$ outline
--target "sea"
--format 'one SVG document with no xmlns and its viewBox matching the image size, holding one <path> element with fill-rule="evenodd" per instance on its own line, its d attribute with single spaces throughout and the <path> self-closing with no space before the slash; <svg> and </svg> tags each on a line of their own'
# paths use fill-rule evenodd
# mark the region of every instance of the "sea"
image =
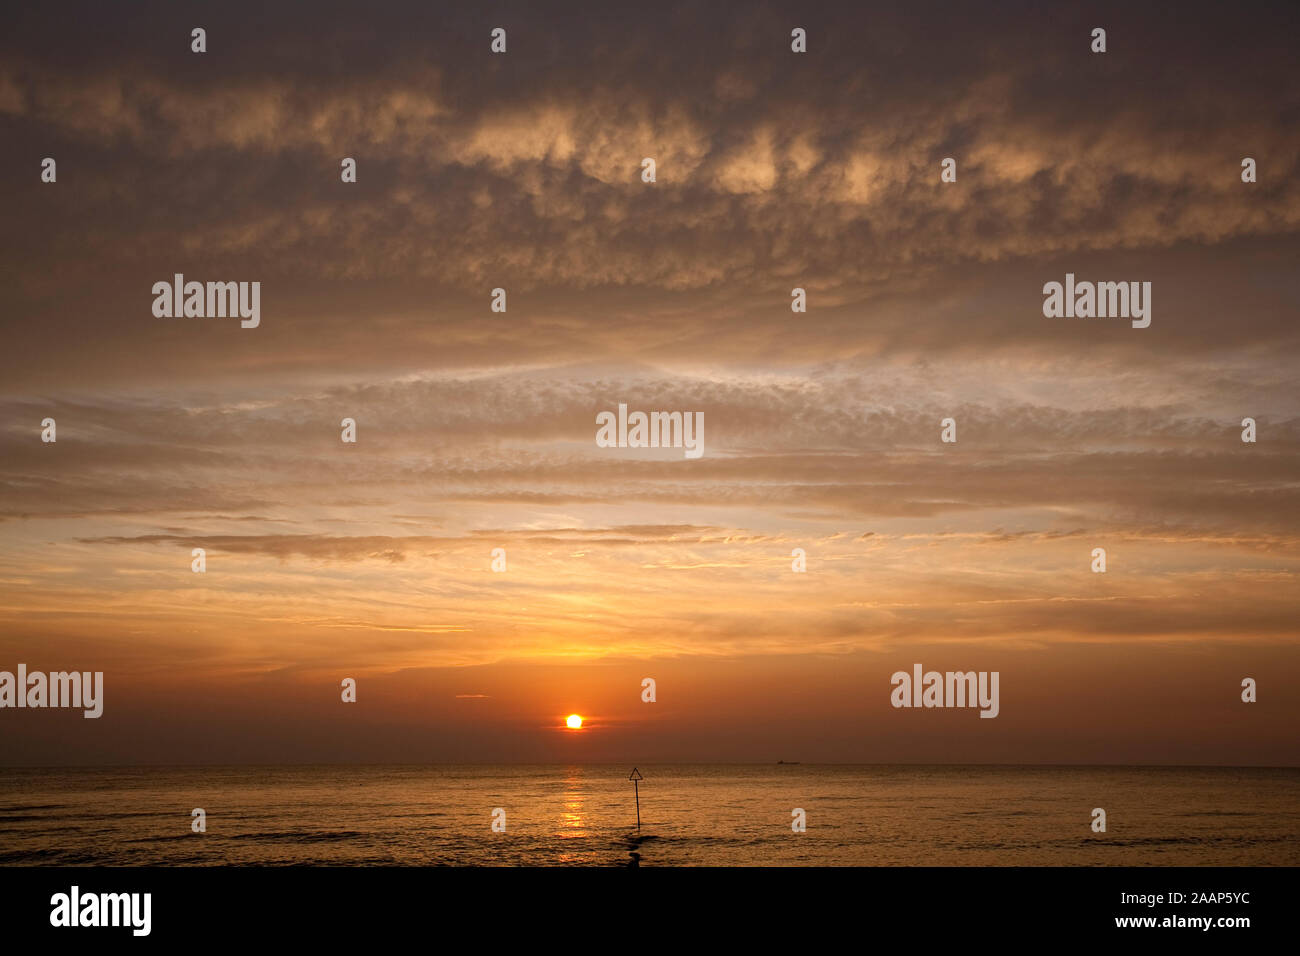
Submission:
<svg viewBox="0 0 1300 956">
<path fill-rule="evenodd" d="M 0 865 L 687 866 L 1300 866 L 1300 768 L 774 765 L 642 765 L 635 785 L 628 766 L 269 766 L 169 768 L 0 768 Z M 1106 831 L 1093 832 L 1094 809 L 1105 810 Z M 195 809 L 203 810 L 205 832 L 195 832 Z"/>
</svg>

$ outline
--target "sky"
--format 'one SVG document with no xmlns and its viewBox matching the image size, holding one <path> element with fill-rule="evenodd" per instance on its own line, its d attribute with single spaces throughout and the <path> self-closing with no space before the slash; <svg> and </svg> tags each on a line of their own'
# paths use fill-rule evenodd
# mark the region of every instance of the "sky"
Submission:
<svg viewBox="0 0 1300 956">
<path fill-rule="evenodd" d="M 826 762 L 1299 764 L 1300 328 L 1300 94 L 1294 70 L 1295 5 L 856 4 L 376 3 L 265 9 L 259 4 L 62 4 L 10 12 L 0 45 L 0 669 L 104 671 L 105 713 L 1 710 L 0 763 L 821 761 Z M 890 707 L 891 673 L 924 668 L 1000 672 L 1000 714 Z M 618 408 L 704 413 L 704 451 L 597 447 L 596 416 Z M 1151 282 L 1151 322 L 1044 317 L 1044 283 L 1081 280 Z M 261 282 L 261 321 L 154 316 L 153 283 L 186 280 Z M 1242 157 L 1256 159 L 1258 182 L 1241 182 Z M 492 28 L 507 30 L 507 52 L 490 52 Z M 807 54 L 790 51 L 794 27 L 807 30 Z M 1244 677 L 1258 680 L 1258 702 L 1240 700 Z M 41 182 L 42 158 L 57 160 L 57 182 Z M 191 29 L 202 26 L 208 52 L 191 53 Z M 793 288 L 806 289 L 807 313 L 791 312 Z M 1107 29 L 1107 52 L 1090 52 L 1096 26 Z M 341 442 L 341 419 L 355 419 L 357 442 Z M 356 159 L 356 183 L 340 181 L 343 158 Z M 491 311 L 492 289 L 507 290 L 507 312 Z M 1257 442 L 1241 441 L 1243 417 L 1256 419 Z"/>
</svg>

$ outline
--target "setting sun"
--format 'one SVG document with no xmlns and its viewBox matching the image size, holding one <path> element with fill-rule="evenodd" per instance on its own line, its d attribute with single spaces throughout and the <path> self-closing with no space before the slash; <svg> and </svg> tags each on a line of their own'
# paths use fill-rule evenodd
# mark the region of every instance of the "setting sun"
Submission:
<svg viewBox="0 0 1300 956">
<path fill-rule="evenodd" d="M 580 715 L 572 714 L 567 717 L 566 724 L 571 729 L 580 729 L 583 723 L 583 719 Z"/>
</svg>

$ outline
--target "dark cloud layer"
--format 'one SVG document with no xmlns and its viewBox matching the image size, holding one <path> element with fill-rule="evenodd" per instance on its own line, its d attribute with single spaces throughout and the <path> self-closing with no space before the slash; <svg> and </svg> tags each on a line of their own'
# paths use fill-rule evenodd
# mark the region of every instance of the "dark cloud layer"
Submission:
<svg viewBox="0 0 1300 956">
<path fill-rule="evenodd" d="M 1219 349 L 1223 322 L 1294 349 L 1298 137 L 1289 45 L 1296 13 L 1285 5 L 1178 15 L 1120 7 L 1067 13 L 1026 4 L 924 14 L 834 7 L 663 8 L 508 5 L 487 10 L 384 4 L 276 12 L 139 5 L 129 17 L 90 7 L 62 20 L 21 13 L 3 43 L 0 118 L 7 143 L 0 189 L 12 219 L 5 243 L 9 378 L 33 384 L 41 373 L 241 375 L 280 366 L 360 370 L 398 355 L 440 365 L 617 355 L 620 347 L 657 351 L 657 335 L 677 342 L 707 315 L 708 333 L 690 342 L 702 356 L 932 352 L 1015 339 L 1085 342 L 1110 335 L 1043 321 L 1039 287 L 1068 270 L 1157 280 L 1157 335 L 1166 351 Z M 254 341 L 211 323 L 157 321 L 149 313 L 151 283 L 178 271 L 198 278 L 254 277 L 264 282 L 267 322 Z M 509 332 L 488 321 L 487 291 L 500 284 L 516 295 Z M 793 285 L 810 290 L 814 318 L 792 329 L 787 305 Z M 1109 25 L 1111 53 L 1090 55 L 1086 36 L 1094 20 Z M 40 157 L 58 154 L 58 186 L 33 188 Z M 499 22 L 511 31 L 510 53 L 492 57 L 486 31 Z M 188 53 L 188 29 L 201 18 L 208 25 L 210 53 Z M 356 156 L 362 172 L 355 187 L 337 181 L 340 157 Z M 650 188 L 637 179 L 643 155 L 659 159 L 660 181 Z M 1260 161 L 1260 182 L 1242 185 L 1237 164 L 1246 154 Z M 811 53 L 789 53 L 790 25 L 810 30 Z M 938 161 L 958 158 L 959 184 L 939 184 Z M 1253 282 L 1223 282 L 1245 268 L 1259 273 Z"/>
</svg>

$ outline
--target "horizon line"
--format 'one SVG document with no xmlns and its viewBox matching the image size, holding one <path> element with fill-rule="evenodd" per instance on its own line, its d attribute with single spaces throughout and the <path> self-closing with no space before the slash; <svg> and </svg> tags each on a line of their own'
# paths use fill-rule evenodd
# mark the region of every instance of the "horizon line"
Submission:
<svg viewBox="0 0 1300 956">
<path fill-rule="evenodd" d="M 643 763 L 648 767 L 767 767 L 772 766 L 853 767 L 975 768 L 1037 769 L 1041 768 L 1074 769 L 1245 769 L 1300 770 L 1300 764 L 1195 764 L 1173 763 L 1024 763 L 978 762 L 948 763 L 938 762 L 825 762 L 779 760 L 763 762 L 745 761 L 656 761 Z M 21 770 L 194 769 L 292 768 L 329 767 L 622 767 L 634 761 L 542 762 L 437 761 L 415 762 L 372 762 L 345 761 L 331 762 L 312 761 L 306 762 L 187 763 L 115 763 L 64 765 L 54 764 L 0 764 L 0 772 Z"/>
</svg>

